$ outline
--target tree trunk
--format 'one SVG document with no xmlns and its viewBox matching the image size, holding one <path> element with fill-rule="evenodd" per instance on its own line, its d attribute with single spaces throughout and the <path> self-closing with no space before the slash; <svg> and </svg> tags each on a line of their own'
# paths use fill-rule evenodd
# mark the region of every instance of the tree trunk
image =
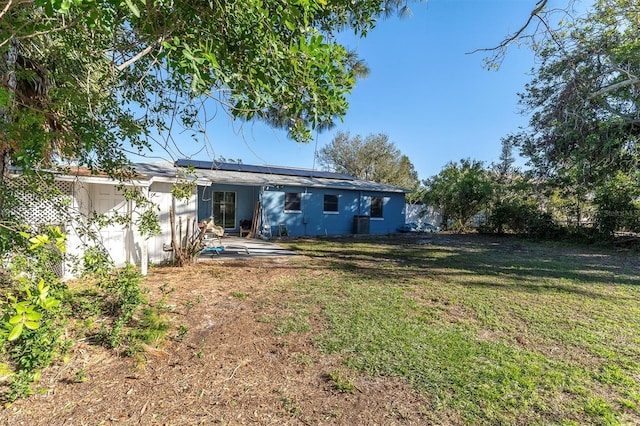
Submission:
<svg viewBox="0 0 640 426">
<path fill-rule="evenodd" d="M 2 59 L 0 66 L 1 73 L 5 82 L 7 90 L 13 98 L 15 95 L 17 85 L 16 72 L 16 66 L 19 42 L 13 38 L 9 43 L 8 49 Z M 5 135 L 0 134 L 0 179 L 7 178 L 9 171 L 9 167 L 11 164 L 10 158 L 12 153 L 11 143 Z M 10 99 L 8 105 L 0 109 L 0 121 L 5 125 L 11 123 L 12 119 L 11 104 L 13 103 L 13 99 Z"/>
</svg>

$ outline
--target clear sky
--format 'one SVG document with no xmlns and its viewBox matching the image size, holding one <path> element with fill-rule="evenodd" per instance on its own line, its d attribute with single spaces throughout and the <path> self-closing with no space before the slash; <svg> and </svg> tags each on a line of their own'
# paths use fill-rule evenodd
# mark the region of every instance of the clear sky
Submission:
<svg viewBox="0 0 640 426">
<path fill-rule="evenodd" d="M 175 156 L 206 160 L 222 157 L 242 160 L 244 164 L 275 165 L 308 168 L 314 168 L 314 151 L 331 142 L 337 130 L 365 136 L 372 133 L 384 133 L 413 163 L 421 180 L 436 174 L 450 161 L 471 158 L 488 163 L 499 160 L 501 138 L 527 124 L 527 117 L 519 114 L 518 93 L 523 91 L 535 64 L 533 55 L 527 47 L 512 47 L 498 72 L 483 69 L 485 53 L 466 54 L 478 48 L 493 47 L 524 24 L 537 0 L 431 0 L 426 3 L 411 3 L 413 16 L 401 19 L 396 17 L 381 20 L 367 38 L 358 40 L 345 38 L 346 46 L 356 50 L 372 70 L 369 77 L 359 81 L 349 98 L 350 108 L 342 123 L 317 136 L 317 140 L 309 144 L 300 144 L 288 139 L 285 132 L 271 129 L 260 123 L 232 122 L 221 110 L 206 129 L 210 147 L 206 149 L 186 141 L 181 143 L 182 153 Z M 557 0 L 558 5 L 567 5 L 561 0 Z"/>
</svg>

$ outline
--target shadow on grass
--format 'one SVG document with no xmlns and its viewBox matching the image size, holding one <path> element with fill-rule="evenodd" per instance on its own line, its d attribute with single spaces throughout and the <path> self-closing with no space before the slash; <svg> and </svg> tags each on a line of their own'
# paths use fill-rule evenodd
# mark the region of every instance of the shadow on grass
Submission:
<svg viewBox="0 0 640 426">
<path fill-rule="evenodd" d="M 506 237 L 489 237 L 481 235 L 444 235 L 434 234 L 393 238 L 341 239 L 313 242 L 291 243 L 290 248 L 317 259 L 325 259 L 328 268 L 367 278 L 385 279 L 391 284 L 428 278 L 455 279 L 465 285 L 480 286 L 531 292 L 559 292 L 574 293 L 592 297 L 605 297 L 600 291 L 593 291 L 581 284 L 630 285 L 640 285 L 638 266 L 632 259 L 626 259 L 614 252 L 597 251 L 582 247 L 560 246 Z"/>
</svg>

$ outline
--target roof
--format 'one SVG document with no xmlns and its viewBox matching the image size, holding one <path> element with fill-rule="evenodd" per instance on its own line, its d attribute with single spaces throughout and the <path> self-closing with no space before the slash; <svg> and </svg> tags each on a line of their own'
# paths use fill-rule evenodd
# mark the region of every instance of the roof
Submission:
<svg viewBox="0 0 640 426">
<path fill-rule="evenodd" d="M 78 181 L 89 183 L 103 183 L 106 181 L 112 183 L 123 184 L 126 186 L 132 185 L 139 186 L 148 186 L 150 183 L 148 177 L 137 171 L 135 175 L 128 180 L 120 180 L 111 176 L 104 172 L 82 166 L 73 165 L 66 166 L 54 166 L 49 169 L 39 169 L 40 172 L 54 175 L 56 180 L 69 182 Z M 22 168 L 13 166 L 9 166 L 10 175 L 17 176 L 22 174 Z"/>
<path fill-rule="evenodd" d="M 152 179 L 165 177 L 175 179 L 182 168 L 193 166 L 198 182 L 202 184 L 206 182 L 212 183 L 267 187 L 268 186 L 291 186 L 298 187 L 369 191 L 375 192 L 408 193 L 412 191 L 403 188 L 359 179 L 349 175 L 331 172 L 273 166 L 260 166 L 230 163 L 183 160 L 179 160 L 174 163 L 165 162 L 161 163 L 137 163 L 133 166 L 138 172 Z"/>
<path fill-rule="evenodd" d="M 211 162 L 207 161 L 190 160 L 180 159 L 173 164 L 177 167 L 188 167 L 192 166 L 196 169 L 210 170 L 231 171 L 250 173 L 261 173 L 283 175 L 289 176 L 312 177 L 347 180 L 355 180 L 356 178 L 350 175 L 327 171 L 321 171 L 308 169 L 294 168 L 288 168 L 280 166 L 268 166 L 251 165 L 240 163 Z"/>
</svg>

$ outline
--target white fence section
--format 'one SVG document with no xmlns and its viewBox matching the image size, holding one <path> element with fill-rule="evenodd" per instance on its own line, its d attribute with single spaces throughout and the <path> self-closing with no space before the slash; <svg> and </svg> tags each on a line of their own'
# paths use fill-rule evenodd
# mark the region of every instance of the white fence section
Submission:
<svg viewBox="0 0 640 426">
<path fill-rule="evenodd" d="M 423 223 L 427 223 L 439 227 L 442 225 L 442 210 L 438 208 L 430 206 L 426 206 L 421 204 L 407 204 L 405 210 L 405 222 L 408 223 L 412 222 Z"/>
</svg>

